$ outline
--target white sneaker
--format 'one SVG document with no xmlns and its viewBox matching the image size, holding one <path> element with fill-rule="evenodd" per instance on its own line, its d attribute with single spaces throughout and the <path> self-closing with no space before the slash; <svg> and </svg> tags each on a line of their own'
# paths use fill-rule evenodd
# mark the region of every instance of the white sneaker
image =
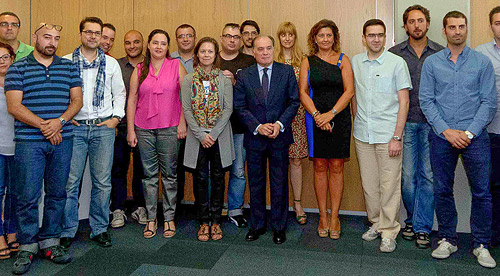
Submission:
<svg viewBox="0 0 500 276">
<path fill-rule="evenodd" d="M 445 259 L 449 257 L 450 255 L 458 250 L 458 246 L 453 245 L 444 238 L 438 242 L 439 246 L 434 250 L 432 252 L 432 257 L 439 259 Z"/>
<path fill-rule="evenodd" d="M 138 207 L 131 215 L 131 217 L 137 221 L 138 221 L 139 224 L 143 225 L 147 224 L 147 218 L 146 209 L 143 207 Z"/>
<path fill-rule="evenodd" d="M 381 252 L 389 253 L 393 252 L 396 248 L 396 242 L 394 239 L 386 238 L 382 238 L 382 240 L 379 248 Z"/>
<path fill-rule="evenodd" d="M 490 254 L 488 249 L 484 247 L 482 243 L 481 245 L 473 250 L 473 254 L 476 256 L 478 261 L 481 266 L 488 268 L 492 268 L 496 267 L 496 263 L 495 261 Z"/>
<path fill-rule="evenodd" d="M 122 227 L 125 225 L 125 221 L 127 218 L 124 211 L 119 209 L 113 211 L 113 218 L 111 224 L 112 228 L 117 228 Z"/>
<path fill-rule="evenodd" d="M 380 236 L 380 234 L 377 230 L 376 228 L 370 227 L 368 231 L 367 231 L 362 235 L 362 239 L 366 241 L 372 241 L 376 239 Z"/>
</svg>

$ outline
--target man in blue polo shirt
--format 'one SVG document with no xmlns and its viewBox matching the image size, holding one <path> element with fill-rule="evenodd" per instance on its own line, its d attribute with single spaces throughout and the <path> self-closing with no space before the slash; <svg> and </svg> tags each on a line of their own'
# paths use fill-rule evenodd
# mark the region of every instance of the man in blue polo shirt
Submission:
<svg viewBox="0 0 500 276">
<path fill-rule="evenodd" d="M 63 251 L 59 244 L 59 240 L 62 229 L 62 221 L 66 199 L 66 185 L 69 173 L 73 146 L 72 125 L 67 123 L 82 107 L 81 79 L 71 61 L 63 59 L 55 55 L 63 26 L 41 23 L 32 36 L 36 49 L 25 58 L 21 59 L 10 67 L 6 75 L 5 86 L 8 110 L 15 118 L 15 167 L 17 180 L 14 188 L 17 201 L 18 231 L 18 240 L 20 244 L 20 251 L 13 268 L 14 274 L 22 274 L 28 271 L 34 255 L 39 252 L 44 257 L 56 263 L 67 263 L 71 261 L 71 257 Z M 42 228 L 39 228 L 38 217 L 38 203 L 44 186 L 45 194 Z"/>
<path fill-rule="evenodd" d="M 492 63 L 487 57 L 466 46 L 467 32 L 467 17 L 459 11 L 451 11 L 443 18 L 443 30 L 448 42 L 445 49 L 431 56 L 425 60 L 421 74 L 419 99 L 421 108 L 433 130 L 429 132 L 430 153 L 431 165 L 434 177 L 435 210 L 439 227 L 439 239 L 438 246 L 432 253 L 432 258 L 445 259 L 458 250 L 457 243 L 458 239 L 456 231 L 457 221 L 457 213 L 453 194 L 454 174 L 458 159 L 461 154 L 472 194 L 471 219 L 471 227 L 473 252 L 481 266 L 492 268 L 496 266 L 496 262 L 491 256 L 488 249 L 491 237 L 491 197 L 489 189 L 490 155 L 490 144 L 486 127 L 495 114 L 497 97 Z"/>
</svg>

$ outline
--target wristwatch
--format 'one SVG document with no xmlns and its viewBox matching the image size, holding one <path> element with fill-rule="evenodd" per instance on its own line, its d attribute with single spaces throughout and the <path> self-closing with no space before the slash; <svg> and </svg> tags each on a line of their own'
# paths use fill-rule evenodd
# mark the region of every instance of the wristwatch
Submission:
<svg viewBox="0 0 500 276">
<path fill-rule="evenodd" d="M 119 121 L 117 122 L 121 122 L 121 120 L 122 118 L 116 115 L 115 115 L 111 118 L 115 118 Z"/>
<path fill-rule="evenodd" d="M 470 131 L 466 130 L 467 131 L 464 131 L 467 136 L 469 139 L 473 139 L 474 137 L 474 133 L 473 135 Z"/>
<path fill-rule="evenodd" d="M 393 136 L 393 139 L 397 141 L 401 141 L 402 140 L 401 137 L 397 136 Z"/>
<path fill-rule="evenodd" d="M 317 110 L 312 113 L 312 117 L 315 117 L 321 113 Z"/>
<path fill-rule="evenodd" d="M 332 108 L 331 113 L 332 111 L 333 115 L 337 115 L 338 113 L 336 109 L 334 108 Z"/>
<path fill-rule="evenodd" d="M 57 118 L 59 119 L 62 126 L 64 126 L 66 124 L 66 120 L 63 118 L 61 117 Z"/>
</svg>

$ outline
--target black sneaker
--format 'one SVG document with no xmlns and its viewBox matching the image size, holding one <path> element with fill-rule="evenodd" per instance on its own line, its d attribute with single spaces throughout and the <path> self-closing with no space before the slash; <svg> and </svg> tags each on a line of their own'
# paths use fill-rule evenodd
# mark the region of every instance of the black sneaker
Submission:
<svg viewBox="0 0 500 276">
<path fill-rule="evenodd" d="M 406 224 L 405 228 L 402 231 L 402 238 L 408 241 L 411 241 L 415 239 L 415 233 L 413 231 L 413 226 L 410 224 Z"/>
<path fill-rule="evenodd" d="M 422 249 L 426 249 L 430 247 L 431 245 L 430 241 L 429 236 L 427 233 L 423 233 L 423 232 L 421 233 L 417 233 L 416 236 L 415 244 L 417 248 Z"/>
<path fill-rule="evenodd" d="M 107 231 L 102 233 L 92 238 L 91 239 L 91 240 L 96 242 L 99 246 L 104 247 L 111 247 L 112 245 L 111 238 Z"/>
<path fill-rule="evenodd" d="M 60 238 L 60 246 L 61 246 L 63 250 L 68 251 L 72 243 L 73 239 L 68 237 L 62 237 L 64 238 Z"/>
<path fill-rule="evenodd" d="M 236 216 L 229 216 L 229 220 L 233 223 L 239 228 L 243 228 L 247 227 L 248 223 L 246 219 L 242 216 L 244 215 L 238 215 Z"/>
<path fill-rule="evenodd" d="M 72 260 L 72 256 L 67 253 L 66 253 L 60 245 L 56 245 L 44 249 L 40 249 L 40 252 L 39 252 L 42 257 L 52 261 L 53 262 L 57 264 L 63 264 L 70 263 Z"/>
<path fill-rule="evenodd" d="M 30 252 L 21 250 L 18 254 L 17 259 L 14 263 L 12 272 L 17 275 L 23 274 L 27 272 L 30 268 L 31 262 L 32 264 L 33 256 L 34 254 Z"/>
</svg>

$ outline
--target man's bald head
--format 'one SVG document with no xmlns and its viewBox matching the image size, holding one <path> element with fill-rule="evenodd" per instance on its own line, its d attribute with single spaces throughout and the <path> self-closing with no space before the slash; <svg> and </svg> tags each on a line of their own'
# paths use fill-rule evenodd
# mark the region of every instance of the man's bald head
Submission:
<svg viewBox="0 0 500 276">
<path fill-rule="evenodd" d="M 143 47 L 144 42 L 142 34 L 139 31 L 135 30 L 130 30 L 125 34 L 124 39 L 124 46 L 127 56 L 131 58 L 134 58 L 140 55 L 142 55 Z"/>
</svg>

